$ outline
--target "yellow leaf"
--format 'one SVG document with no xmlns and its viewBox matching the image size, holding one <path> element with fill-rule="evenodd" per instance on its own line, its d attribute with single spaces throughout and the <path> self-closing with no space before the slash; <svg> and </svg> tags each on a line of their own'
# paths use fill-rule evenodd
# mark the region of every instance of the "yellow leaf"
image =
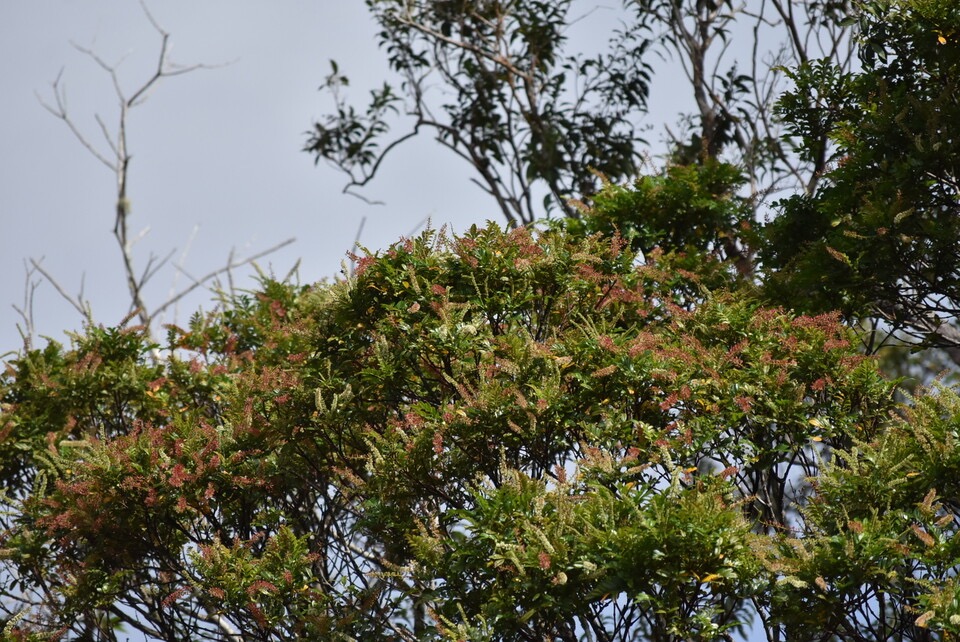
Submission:
<svg viewBox="0 0 960 642">
<path fill-rule="evenodd" d="M 938 35 L 938 40 L 939 44 L 943 45 L 946 44 L 947 40 L 946 39 L 943 35 Z"/>
<path fill-rule="evenodd" d="M 934 611 L 931 610 L 924 613 L 915 620 L 915 625 L 920 628 L 927 628 L 928 623 L 935 615 Z"/>
<path fill-rule="evenodd" d="M 816 442 L 820 442 L 822 441 L 822 437 L 820 436 L 815 436 L 811 437 L 811 440 Z"/>
<path fill-rule="evenodd" d="M 709 583 L 723 577 L 714 573 L 710 573 L 702 578 L 701 581 L 703 583 Z"/>
</svg>

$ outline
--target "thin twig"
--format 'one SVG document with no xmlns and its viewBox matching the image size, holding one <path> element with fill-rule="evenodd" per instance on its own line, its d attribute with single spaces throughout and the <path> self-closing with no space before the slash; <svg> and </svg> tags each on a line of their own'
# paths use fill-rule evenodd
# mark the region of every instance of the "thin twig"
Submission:
<svg viewBox="0 0 960 642">
<path fill-rule="evenodd" d="M 282 244 L 240 263 L 234 263 L 232 254 L 227 266 L 204 277 L 181 293 L 173 295 L 155 311 L 150 310 L 142 295 L 145 286 L 167 262 L 174 252 L 160 260 L 151 255 L 143 269 L 137 272 L 132 249 L 149 232 L 148 227 L 131 239 L 128 226 L 130 208 L 127 193 L 129 167 L 132 158 L 127 143 L 128 117 L 131 109 L 145 101 L 150 91 L 162 78 L 181 75 L 200 69 L 210 69 L 220 65 L 176 65 L 169 60 L 170 34 L 161 27 L 143 0 L 140 5 L 148 21 L 160 37 L 160 46 L 154 71 L 143 83 L 130 92 L 125 91 L 120 82 L 118 71 L 121 60 L 111 65 L 92 49 L 73 43 L 75 49 L 89 58 L 110 77 L 119 105 L 119 116 L 116 130 L 112 132 L 100 114 L 93 116 L 110 153 L 102 152 L 80 129 L 69 113 L 62 68 L 52 84 L 53 104 L 46 102 L 38 95 L 41 105 L 54 116 L 65 123 L 73 135 L 90 154 L 114 173 L 116 182 L 115 222 L 113 232 L 121 252 L 123 271 L 130 297 L 130 310 L 134 311 L 148 331 L 152 320 L 161 312 L 177 302 L 190 291 L 219 274 L 249 262 L 286 244 Z M 82 295 L 75 299 L 68 295 L 55 279 L 40 266 L 38 262 L 34 262 L 35 269 L 47 279 L 55 288 L 88 322 L 92 322 L 92 314 Z M 180 265 L 178 271 L 185 273 Z"/>
<path fill-rule="evenodd" d="M 38 272 L 45 277 L 48 282 L 54 287 L 64 300 L 71 304 L 72 307 L 77 310 L 87 323 L 93 323 L 89 305 L 82 300 L 82 294 L 75 299 L 69 295 L 56 279 L 47 271 L 43 268 L 39 261 L 30 258 L 30 265 Z"/>
<path fill-rule="evenodd" d="M 151 319 L 179 301 L 190 293 L 221 274 L 229 273 L 230 270 L 254 263 L 257 259 L 261 258 L 293 243 L 296 239 L 292 237 L 286 240 L 241 261 L 231 261 L 226 265 L 210 272 L 200 278 L 194 278 L 188 273 L 181 270 L 182 274 L 191 280 L 192 284 L 172 297 L 156 308 L 150 317 Z M 231 260 L 233 255 L 231 252 Z"/>
<path fill-rule="evenodd" d="M 22 308 L 15 305 L 11 305 L 14 309 L 23 320 L 23 326 L 18 325 L 18 329 L 21 335 L 24 350 L 29 351 L 32 347 L 33 339 L 35 336 L 35 325 L 34 304 L 36 291 L 43 280 L 34 280 L 33 276 L 36 271 L 25 260 L 24 265 L 25 271 L 24 294 L 24 299 Z"/>
<path fill-rule="evenodd" d="M 65 90 L 62 84 L 62 68 L 51 85 L 56 103 L 55 107 L 44 101 L 39 92 L 35 94 L 42 107 L 54 116 L 65 123 L 78 141 L 99 161 L 112 171 L 118 171 L 115 163 L 109 160 L 97 150 L 95 146 L 85 137 L 68 115 Z"/>
</svg>

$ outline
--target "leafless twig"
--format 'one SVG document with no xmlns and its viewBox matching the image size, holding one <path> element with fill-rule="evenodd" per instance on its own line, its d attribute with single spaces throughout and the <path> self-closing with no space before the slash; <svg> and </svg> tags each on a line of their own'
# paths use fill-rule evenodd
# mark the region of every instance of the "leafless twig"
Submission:
<svg viewBox="0 0 960 642">
<path fill-rule="evenodd" d="M 32 347 L 32 342 L 35 335 L 35 327 L 34 304 L 36 291 L 43 280 L 33 278 L 37 270 L 25 262 L 25 273 L 24 294 L 22 308 L 15 305 L 12 306 L 22 320 L 22 325 L 18 324 L 18 329 L 21 335 L 24 349 L 29 351 Z"/>
<path fill-rule="evenodd" d="M 133 108 L 142 104 L 161 80 L 203 69 L 210 69 L 221 65 L 178 65 L 169 60 L 170 34 L 161 27 L 142 0 L 140 4 L 147 19 L 161 39 L 155 69 L 146 80 L 132 90 L 124 90 L 118 75 L 119 63 L 109 63 L 92 49 L 74 44 L 75 49 L 89 58 L 111 78 L 120 114 L 114 131 L 99 113 L 93 116 L 104 142 L 98 145 L 82 131 L 68 109 L 67 96 L 62 69 L 52 84 L 53 103 L 38 97 L 43 107 L 54 116 L 65 123 L 72 134 L 91 155 L 114 174 L 116 183 L 116 197 L 113 233 L 121 252 L 123 272 L 130 298 L 130 311 L 148 331 L 158 316 L 198 288 L 225 273 L 232 280 L 231 270 L 246 265 L 291 243 L 292 238 L 242 261 L 235 260 L 232 250 L 226 265 L 198 278 L 191 278 L 192 284 L 178 292 L 173 289 L 165 301 L 151 308 L 143 294 L 145 287 L 175 253 L 159 258 L 151 254 L 142 268 L 137 269 L 133 249 L 136 243 L 145 236 L 149 228 L 136 235 L 131 235 L 129 225 L 130 203 L 127 190 L 130 165 L 132 159 L 127 138 L 129 117 Z M 35 261 L 32 271 L 42 275 L 89 323 L 93 320 L 89 304 L 81 297 L 71 298 L 60 284 Z M 184 254 L 176 267 L 177 273 L 189 276 L 183 266 Z M 31 332 L 32 322 L 26 322 L 26 304 L 24 310 L 26 331 Z"/>
<path fill-rule="evenodd" d="M 251 265 L 257 260 L 293 243 L 296 239 L 291 237 L 248 258 L 241 260 L 234 260 L 234 252 L 231 250 L 230 259 L 227 264 L 195 279 L 183 269 L 178 267 L 178 271 L 192 281 L 191 285 L 172 295 L 155 309 L 148 318 L 150 322 L 157 316 L 195 290 L 219 276 L 223 274 L 228 274 L 232 270 L 247 265 Z"/>
<path fill-rule="evenodd" d="M 81 286 L 80 291 L 75 297 L 68 294 L 63 286 L 59 283 L 55 277 L 42 267 L 41 262 L 34 259 L 29 260 L 32 270 L 40 274 L 54 287 L 64 300 L 71 304 L 84 319 L 85 323 L 92 323 L 92 309 L 89 302 L 84 296 L 83 291 L 83 281 L 81 281 Z"/>
</svg>

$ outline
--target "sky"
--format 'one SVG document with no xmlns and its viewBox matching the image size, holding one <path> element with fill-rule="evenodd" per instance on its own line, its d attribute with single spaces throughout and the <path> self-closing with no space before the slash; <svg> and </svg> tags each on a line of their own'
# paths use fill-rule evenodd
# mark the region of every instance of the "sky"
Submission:
<svg viewBox="0 0 960 642">
<path fill-rule="evenodd" d="M 375 250 L 414 232 L 425 218 L 460 229 L 500 214 L 469 180 L 468 166 L 455 162 L 430 140 L 410 141 L 393 156 L 364 195 L 386 203 L 377 207 L 341 192 L 344 176 L 301 151 L 309 125 L 331 110 L 330 98 L 317 91 L 334 57 L 351 80 L 358 103 L 387 76 L 386 63 L 376 44 L 375 28 L 362 1 L 310 0 L 166 0 L 148 5 L 157 22 L 170 34 L 170 61 L 184 65 L 203 64 L 213 67 L 162 80 L 128 117 L 130 224 L 131 235 L 142 234 L 133 251 L 141 270 L 151 256 L 161 258 L 174 251 L 170 264 L 181 263 L 182 273 L 170 265 L 156 274 L 146 296 L 155 303 L 190 282 L 185 274 L 200 276 L 225 264 L 232 249 L 243 258 L 295 237 L 293 244 L 257 262 L 281 277 L 299 261 L 299 277 L 304 284 L 336 275 L 366 216 L 360 242 Z M 129 95 L 156 69 L 161 41 L 137 2 L 112 0 L 0 0 L 0 283 L 0 354 L 19 347 L 21 318 L 12 305 L 24 306 L 25 262 L 36 258 L 71 297 L 83 290 L 97 322 L 115 325 L 127 311 L 128 302 L 119 249 L 113 236 L 115 179 L 40 102 L 54 100 L 51 84 L 59 73 L 72 120 L 101 151 L 107 152 L 94 115 L 114 129 L 120 115 L 109 76 L 72 44 L 91 50 L 117 69 L 121 86 Z M 78 330 L 82 319 L 49 282 L 40 279 L 33 312 L 39 334 L 62 339 L 64 330 Z M 183 322 L 199 306 L 210 307 L 210 292 L 187 298 L 165 322 Z"/>
<path fill-rule="evenodd" d="M 427 137 L 409 141 L 394 151 L 364 195 L 381 206 L 342 193 L 345 176 L 301 151 L 310 125 L 333 109 L 330 97 L 318 91 L 334 58 L 351 81 L 350 94 L 361 108 L 368 91 L 390 76 L 376 38 L 376 26 L 360 0 L 155 0 L 146 4 L 159 25 L 170 34 L 169 62 L 210 67 L 157 82 L 146 101 L 128 114 L 130 234 L 139 239 L 132 252 L 141 271 L 152 258 L 172 257 L 148 284 L 146 299 L 156 305 L 189 284 L 191 279 L 222 267 L 231 255 L 246 258 L 295 237 L 294 243 L 258 261 L 261 268 L 280 277 L 298 264 L 300 282 L 309 283 L 337 275 L 363 224 L 360 243 L 375 251 L 421 229 L 424 220 L 456 230 L 502 217 L 491 199 L 470 182 L 470 167 Z M 23 319 L 14 307 L 25 308 L 26 266 L 34 259 L 74 299 L 82 291 L 98 324 L 115 325 L 127 314 L 129 303 L 119 249 L 112 233 L 116 199 L 115 177 L 42 104 L 55 102 L 52 83 L 59 76 L 71 120 L 101 153 L 110 154 L 96 121 L 98 115 L 113 133 L 119 121 L 118 103 L 109 75 L 77 47 L 88 49 L 116 68 L 121 88 L 128 96 L 155 73 L 162 40 L 135 0 L 0 0 L 0 267 L 0 355 L 20 347 Z M 64 341 L 64 332 L 80 330 L 83 319 L 49 281 L 34 274 L 33 317 L 38 335 Z M 675 121 L 681 95 L 689 93 L 684 80 L 668 70 L 654 78 L 650 121 Z M 589 47 L 601 47 L 618 15 L 614 1 L 577 22 L 573 36 Z M 160 321 L 181 324 L 198 308 L 211 308 L 212 293 L 198 290 Z M 237 277 L 254 275 L 252 268 L 239 268 Z M 248 277 L 237 282 L 249 287 L 254 284 Z"/>
</svg>

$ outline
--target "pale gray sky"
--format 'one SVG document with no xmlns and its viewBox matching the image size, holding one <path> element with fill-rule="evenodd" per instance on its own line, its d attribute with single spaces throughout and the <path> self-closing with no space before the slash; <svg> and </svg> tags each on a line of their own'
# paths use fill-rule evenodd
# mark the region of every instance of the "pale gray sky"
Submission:
<svg viewBox="0 0 960 642">
<path fill-rule="evenodd" d="M 171 34 L 173 63 L 230 64 L 164 80 L 129 118 L 131 232 L 150 231 L 135 248 L 141 267 L 151 253 L 158 256 L 187 247 L 195 226 L 199 226 L 183 266 L 197 276 L 223 265 L 232 247 L 246 257 L 294 235 L 298 242 L 260 262 L 283 274 L 300 258 L 303 282 L 334 275 L 352 243 L 363 215 L 368 217 L 361 241 L 372 248 L 382 247 L 410 232 L 424 217 L 461 227 L 499 214 L 468 180 L 467 170 L 425 139 L 400 149 L 367 195 L 387 202 L 375 207 L 340 193 L 343 178 L 327 166 L 314 167 L 310 156 L 299 151 L 310 123 L 331 108 L 328 99 L 317 91 L 333 57 L 351 78 L 358 101 L 386 76 L 385 62 L 376 45 L 374 27 L 362 2 L 339 0 L 167 0 L 149 3 L 156 20 Z M 83 285 L 97 320 L 110 325 L 123 317 L 128 299 L 112 229 L 115 192 L 114 176 L 75 141 L 65 125 L 43 110 L 35 94 L 52 101 L 50 84 L 61 70 L 70 113 L 92 142 L 103 143 L 93 116 L 99 112 L 111 128 L 117 121 L 117 106 L 108 76 L 69 43 L 91 48 L 109 63 L 118 62 L 122 86 L 131 92 L 155 70 L 160 41 L 135 0 L 0 0 L 0 276 L 0 353 L 18 347 L 17 315 L 10 305 L 23 302 L 25 259 L 38 258 L 71 295 Z M 36 293 L 36 316 L 40 333 L 56 336 L 81 324 L 77 313 L 45 282 Z M 149 299 L 159 302 L 174 284 L 175 270 L 167 268 L 155 277 Z M 210 297 L 205 293 L 185 301 L 178 314 L 180 322 Z"/>
<path fill-rule="evenodd" d="M 388 71 L 364 2 L 357 0 L 155 0 L 148 5 L 160 25 L 171 34 L 171 61 L 182 64 L 225 65 L 163 80 L 128 118 L 128 139 L 133 158 L 129 172 L 132 235 L 150 228 L 134 250 L 141 269 L 151 254 L 161 258 L 176 249 L 172 264 L 188 249 L 182 266 L 196 277 L 224 264 L 232 247 L 245 257 L 294 236 L 296 243 L 259 262 L 283 275 L 299 258 L 301 281 L 310 282 L 336 274 L 364 216 L 368 217 L 360 242 L 373 249 L 386 247 L 430 216 L 434 226 L 450 223 L 455 230 L 501 216 L 492 201 L 470 182 L 469 167 L 428 139 L 409 141 L 394 153 L 364 195 L 387 203 L 377 207 L 341 193 L 344 177 L 301 151 L 309 124 L 332 109 L 329 97 L 317 91 L 334 57 L 351 80 L 351 94 L 361 108 L 368 90 L 383 83 Z M 119 65 L 121 85 L 129 94 L 142 84 L 156 68 L 160 40 L 135 0 L 0 0 L 0 354 L 19 347 L 18 316 L 11 305 L 24 302 L 24 261 L 37 258 L 71 296 L 83 289 L 98 322 L 111 326 L 122 318 L 130 303 L 113 234 L 115 177 L 76 141 L 65 125 L 43 109 L 37 96 L 52 102 L 51 82 L 61 73 L 71 117 L 91 141 L 107 152 L 94 117 L 99 113 L 111 129 L 117 125 L 118 109 L 109 76 L 70 42 L 92 49 L 107 62 Z M 35 316 L 39 333 L 61 339 L 65 330 L 79 329 L 82 319 L 46 281 L 36 291 Z M 673 122 L 690 92 L 683 76 L 657 63 L 650 122 Z M 615 2 L 594 12 L 576 25 L 576 37 L 592 48 L 603 47 L 621 4 Z M 146 297 L 155 304 L 190 281 L 169 265 L 154 278 Z M 173 321 L 183 322 L 200 305 L 210 308 L 208 292 L 185 299 Z"/>
</svg>

